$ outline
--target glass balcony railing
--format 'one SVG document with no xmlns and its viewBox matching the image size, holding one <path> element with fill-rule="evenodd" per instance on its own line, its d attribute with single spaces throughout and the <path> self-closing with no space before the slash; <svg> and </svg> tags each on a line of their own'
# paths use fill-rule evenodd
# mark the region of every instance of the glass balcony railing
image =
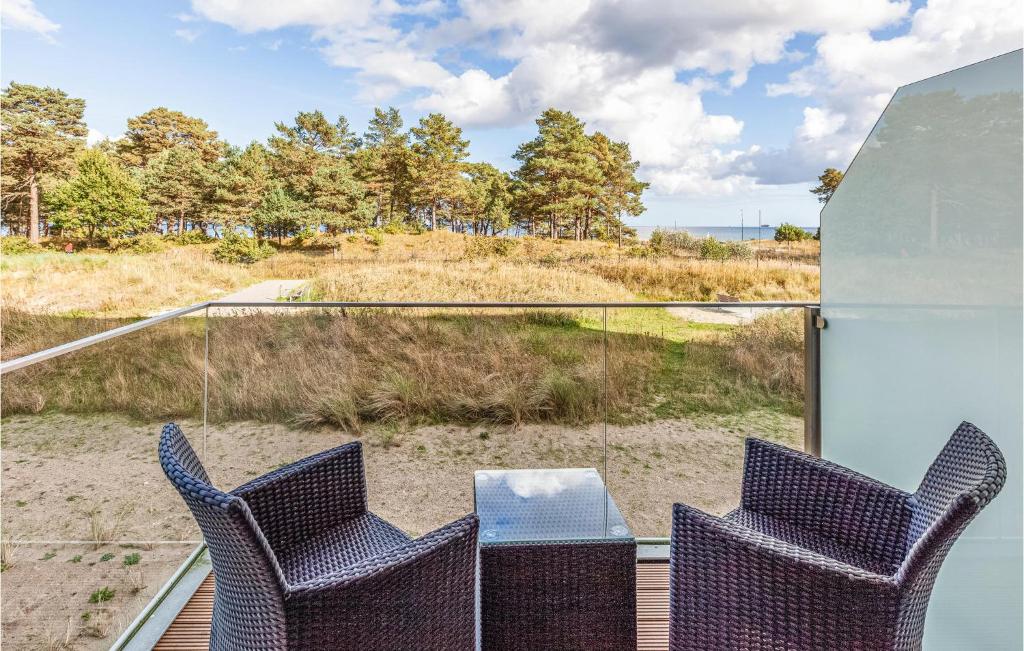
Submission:
<svg viewBox="0 0 1024 651">
<path fill-rule="evenodd" d="M 155 450 L 162 424 L 174 420 L 183 428 L 217 486 L 228 489 L 304 456 L 356 439 L 363 443 L 371 510 L 416 536 L 473 510 L 473 475 L 477 469 L 596 468 L 633 533 L 643 542 L 662 543 L 669 534 L 672 503 L 681 501 L 722 514 L 738 504 L 744 437 L 759 436 L 801 449 L 805 439 L 805 355 L 817 364 L 802 304 L 285 304 L 233 305 L 212 303 L 173 316 L 124 325 L 127 332 L 106 334 L 4 363 L 2 378 L 2 461 L 3 637 L 12 646 L 107 648 L 133 627 L 138 615 L 202 541 L 196 524 L 160 469 Z M 94 333 L 90 324 L 69 324 L 65 327 Z"/>
</svg>

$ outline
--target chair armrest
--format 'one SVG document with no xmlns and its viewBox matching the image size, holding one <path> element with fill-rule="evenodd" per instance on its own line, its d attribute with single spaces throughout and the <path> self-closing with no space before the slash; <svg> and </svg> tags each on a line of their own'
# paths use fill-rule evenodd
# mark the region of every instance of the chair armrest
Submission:
<svg viewBox="0 0 1024 651">
<path fill-rule="evenodd" d="M 280 468 L 240 486 L 231 492 L 245 501 L 272 549 L 279 550 L 367 512 L 367 498 L 361 448 L 360 442 L 353 442 L 314 455 Z"/>
<path fill-rule="evenodd" d="M 678 503 L 673 508 L 670 567 L 670 648 L 705 649 L 753 648 L 751 640 L 771 640 L 773 648 L 881 648 L 871 643 L 898 612 L 898 593 L 892 579 L 823 556 Z"/>
<path fill-rule="evenodd" d="M 325 640 L 344 640 L 352 648 L 380 649 L 437 648 L 473 648 L 475 637 L 475 589 L 478 519 L 474 513 L 419 538 L 329 575 L 289 587 L 286 593 L 286 608 L 289 624 L 299 645 L 322 646 Z"/>
<path fill-rule="evenodd" d="M 909 494 L 831 462 L 762 440 L 747 438 L 742 490 L 741 508 L 780 519 L 833 540 L 847 548 L 870 556 L 895 567 L 901 562 L 905 554 L 912 513 Z"/>
</svg>

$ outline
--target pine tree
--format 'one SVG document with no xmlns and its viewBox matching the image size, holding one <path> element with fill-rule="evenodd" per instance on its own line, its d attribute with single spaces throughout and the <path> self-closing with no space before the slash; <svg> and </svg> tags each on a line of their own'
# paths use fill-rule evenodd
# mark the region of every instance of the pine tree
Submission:
<svg viewBox="0 0 1024 651">
<path fill-rule="evenodd" d="M 83 120 L 85 100 L 70 97 L 59 89 L 12 82 L 0 95 L 0 152 L 3 162 L 2 189 L 5 215 L 22 212 L 18 207 L 27 204 L 27 235 L 32 242 L 38 242 L 40 235 L 40 186 L 47 182 L 52 182 L 65 176 L 74 166 L 75 154 L 84 144 L 87 128 Z"/>
<path fill-rule="evenodd" d="M 76 176 L 55 189 L 48 201 L 53 213 L 53 224 L 64 232 L 70 231 L 83 233 L 91 243 L 97 235 L 105 238 L 135 235 L 148 229 L 153 221 L 148 207 L 142 199 L 139 184 L 126 170 L 100 150 L 89 149 L 78 155 Z"/>
<path fill-rule="evenodd" d="M 118 141 L 116 147 L 119 155 L 126 165 L 139 168 L 145 168 L 152 158 L 166 150 L 178 147 L 193 150 L 205 163 L 214 163 L 223 154 L 223 143 L 219 142 L 217 132 L 210 130 L 205 121 L 164 107 L 158 107 L 128 120 L 128 127 L 124 137 Z"/>
<path fill-rule="evenodd" d="M 227 231 L 240 224 L 251 226 L 251 217 L 254 211 L 261 203 L 272 182 L 269 153 L 263 145 L 253 142 L 243 150 L 230 150 L 220 167 L 214 194 L 214 209 L 219 222 Z"/>
<path fill-rule="evenodd" d="M 143 193 L 146 200 L 159 216 L 166 220 L 168 233 L 172 231 L 172 223 L 176 223 L 175 233 L 183 234 L 188 220 L 196 224 L 213 197 L 214 187 L 209 170 L 198 152 L 189 146 L 167 148 L 149 159 L 143 174 Z"/>
<path fill-rule="evenodd" d="M 817 196 L 820 203 L 827 203 L 843 179 L 844 173 L 834 168 L 826 168 L 823 173 L 818 177 L 819 185 L 813 188 L 809 191 Z"/>
<path fill-rule="evenodd" d="M 516 174 L 520 190 L 519 198 L 529 205 L 532 213 L 541 215 L 548 220 L 550 238 L 556 238 L 571 225 L 574 238 L 580 239 L 583 217 L 592 206 L 601 182 L 601 172 L 593 152 L 593 144 L 585 134 L 583 123 L 571 113 L 549 108 L 536 121 L 540 132 L 536 138 L 520 146 L 514 156 L 521 164 Z"/>
<path fill-rule="evenodd" d="M 465 188 L 461 172 L 463 162 L 468 155 L 469 141 L 462 138 L 462 130 L 439 113 L 433 113 L 421 119 L 418 126 L 411 129 L 413 140 L 411 150 L 413 154 L 411 172 L 413 187 L 412 199 L 414 204 L 426 211 L 430 230 L 436 230 L 438 210 L 445 212 L 451 221 L 454 206 L 459 200 Z"/>
<path fill-rule="evenodd" d="M 464 165 L 466 176 L 463 181 L 465 188 L 462 193 L 464 198 L 460 208 L 464 220 L 471 223 L 475 234 L 486 235 L 489 231 L 493 235 L 508 229 L 511 224 L 511 211 L 512 197 L 510 176 L 487 163 L 469 163 Z"/>
<path fill-rule="evenodd" d="M 403 131 L 404 124 L 398 109 L 390 107 L 386 110 L 374 108 L 374 116 L 370 121 L 363 139 L 363 148 L 359 150 L 354 158 L 358 177 L 366 186 L 368 194 L 375 204 L 375 223 L 379 225 L 396 221 L 396 216 L 404 218 L 408 213 L 410 186 L 410 163 L 409 134 Z"/>
<path fill-rule="evenodd" d="M 601 172 L 601 186 L 596 205 L 597 210 L 593 215 L 589 215 L 584 231 L 584 238 L 590 237 L 591 221 L 589 217 L 594 216 L 599 221 L 598 225 L 606 238 L 611 236 L 613 231 L 618 232 L 623 224 L 622 215 L 639 216 L 645 209 L 640 197 L 649 184 L 638 180 L 635 175 L 640 163 L 633 160 L 628 143 L 612 141 L 599 131 L 591 136 L 596 159 Z"/>
<path fill-rule="evenodd" d="M 319 223 L 324 225 L 330 233 L 365 228 L 371 226 L 374 216 L 374 205 L 366 196 L 366 187 L 355 178 L 351 167 L 344 159 L 339 159 L 318 169 L 310 181 L 309 185 L 312 207 Z"/>
</svg>

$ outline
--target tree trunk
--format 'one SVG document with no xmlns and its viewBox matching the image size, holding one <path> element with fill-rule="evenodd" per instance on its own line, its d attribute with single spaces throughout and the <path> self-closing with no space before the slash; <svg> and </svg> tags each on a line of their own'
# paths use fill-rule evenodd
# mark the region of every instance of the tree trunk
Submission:
<svg viewBox="0 0 1024 651">
<path fill-rule="evenodd" d="M 430 230 L 434 231 L 436 227 L 436 202 L 432 202 L 430 208 Z"/>
<path fill-rule="evenodd" d="M 30 199 L 29 222 L 29 238 L 31 242 L 36 243 L 40 240 L 39 227 L 39 192 L 35 169 L 29 166 L 29 195 Z"/>
<path fill-rule="evenodd" d="M 177 235 L 182 235 L 184 231 L 185 222 L 184 211 L 183 209 L 179 211 L 177 230 Z"/>
<path fill-rule="evenodd" d="M 552 215 L 550 219 L 550 238 L 554 240 L 557 236 L 556 229 L 556 216 Z"/>
</svg>

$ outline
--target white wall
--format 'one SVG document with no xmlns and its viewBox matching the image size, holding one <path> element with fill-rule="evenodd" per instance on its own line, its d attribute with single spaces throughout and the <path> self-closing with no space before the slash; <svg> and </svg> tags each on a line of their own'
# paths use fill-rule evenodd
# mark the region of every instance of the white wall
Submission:
<svg viewBox="0 0 1024 651">
<path fill-rule="evenodd" d="M 898 89 L 822 216 L 822 309 L 828 325 L 822 334 L 822 455 L 908 491 L 914 491 L 930 462 L 962 419 L 975 423 L 999 444 L 1009 464 L 1008 482 L 1002 493 L 968 529 L 943 566 L 929 609 L 925 649 L 1013 649 L 1022 647 L 1022 449 L 1024 341 L 1022 322 L 1022 232 L 1022 55 L 1017 51 Z"/>
</svg>

